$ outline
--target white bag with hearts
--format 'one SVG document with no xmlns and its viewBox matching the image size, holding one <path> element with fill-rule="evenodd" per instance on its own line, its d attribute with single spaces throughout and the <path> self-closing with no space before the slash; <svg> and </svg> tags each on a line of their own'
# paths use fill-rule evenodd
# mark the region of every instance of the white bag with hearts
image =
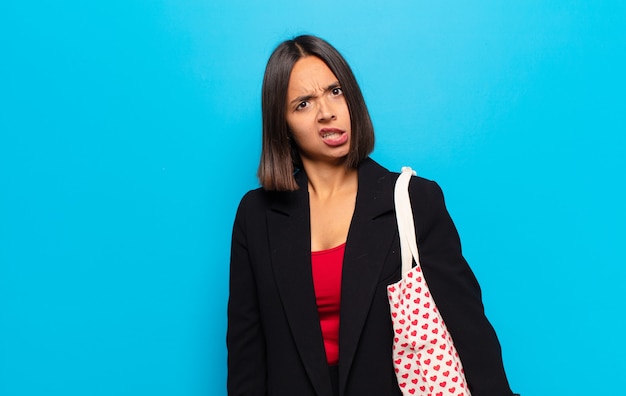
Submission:
<svg viewBox="0 0 626 396">
<path fill-rule="evenodd" d="M 402 279 L 396 283 L 389 285 L 387 290 L 391 311 L 394 332 L 393 353 L 395 371 L 403 396 L 470 396 L 460 359 L 449 333 L 431 295 L 421 270 L 408 187 L 411 176 L 415 174 L 410 168 L 404 167 L 396 183 L 394 195 L 396 215 L 400 239 L 402 263 Z"/>
</svg>

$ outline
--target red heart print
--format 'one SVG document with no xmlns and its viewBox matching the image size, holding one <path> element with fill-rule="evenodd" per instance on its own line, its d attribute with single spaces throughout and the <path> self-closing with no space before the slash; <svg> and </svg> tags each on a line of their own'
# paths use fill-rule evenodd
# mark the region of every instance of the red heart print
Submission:
<svg viewBox="0 0 626 396">
<path fill-rule="evenodd" d="M 442 354 L 435 357 L 439 360 L 442 360 L 444 356 Z"/>
<path fill-rule="evenodd" d="M 436 365 L 432 368 L 436 371 L 439 371 L 440 367 L 440 365 Z"/>
<path fill-rule="evenodd" d="M 416 389 L 413 388 L 409 389 L 409 393 L 412 394 L 416 393 L 415 392 L 415 390 Z"/>
<path fill-rule="evenodd" d="M 435 349 L 431 348 L 427 350 L 427 353 L 431 354 L 435 351 L 433 350 Z"/>
<path fill-rule="evenodd" d="M 430 380 L 434 382 L 435 381 L 437 380 L 437 376 L 435 375 L 434 375 L 430 377 Z"/>
<path fill-rule="evenodd" d="M 442 373 L 444 374 L 443 375 L 446 377 L 448 377 L 450 373 L 450 371 L 446 371 Z"/>
<path fill-rule="evenodd" d="M 445 387 L 447 383 L 445 382 L 447 381 L 444 381 L 438 384 L 442 387 Z"/>
</svg>

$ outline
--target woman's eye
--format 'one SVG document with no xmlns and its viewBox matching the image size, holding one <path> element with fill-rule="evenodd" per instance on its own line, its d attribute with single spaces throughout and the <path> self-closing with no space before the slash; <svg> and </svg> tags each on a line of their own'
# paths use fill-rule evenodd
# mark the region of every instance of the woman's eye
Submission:
<svg viewBox="0 0 626 396">
<path fill-rule="evenodd" d="M 332 91 L 331 91 L 334 96 L 338 96 L 342 94 L 343 92 L 341 87 L 335 87 L 337 88 L 333 88 Z"/>
<path fill-rule="evenodd" d="M 305 108 L 307 107 L 309 103 L 306 101 L 302 101 L 304 102 L 301 102 L 297 105 L 296 110 L 300 110 Z"/>
</svg>

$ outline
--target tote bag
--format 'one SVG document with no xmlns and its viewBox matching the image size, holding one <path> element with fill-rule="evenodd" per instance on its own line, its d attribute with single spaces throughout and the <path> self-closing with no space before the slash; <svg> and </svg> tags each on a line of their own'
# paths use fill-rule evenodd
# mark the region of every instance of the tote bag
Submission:
<svg viewBox="0 0 626 396">
<path fill-rule="evenodd" d="M 431 295 L 421 269 L 408 187 L 411 176 L 415 174 L 410 168 L 404 167 L 396 182 L 394 196 L 396 214 L 401 247 L 402 277 L 399 281 L 386 287 L 390 306 L 394 332 L 393 352 L 394 368 L 402 394 L 406 396 L 470 396 L 463 370 L 462 364 L 451 337 Z"/>
</svg>

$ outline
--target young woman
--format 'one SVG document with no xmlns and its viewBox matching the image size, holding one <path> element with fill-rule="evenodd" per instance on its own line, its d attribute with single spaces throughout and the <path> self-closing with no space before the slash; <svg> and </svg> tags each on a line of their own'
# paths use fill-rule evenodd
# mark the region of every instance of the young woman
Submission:
<svg viewBox="0 0 626 396">
<path fill-rule="evenodd" d="M 350 68 L 341 55 L 327 42 L 312 36 L 300 36 L 279 45 L 269 59 L 264 78 L 262 98 L 263 128 L 263 146 L 258 174 L 262 187 L 245 195 L 240 204 L 234 224 L 231 257 L 230 294 L 228 309 L 228 395 L 233 396 L 248 395 L 271 396 L 362 396 L 366 395 L 385 396 L 401 395 L 392 363 L 393 332 L 385 286 L 400 280 L 399 242 L 394 211 L 393 190 L 398 174 L 390 172 L 369 158 L 374 142 L 373 128 L 360 89 Z M 431 292 L 453 338 L 464 367 L 469 388 L 474 396 L 512 396 L 504 371 L 499 341 L 484 314 L 479 285 L 462 255 L 458 235 L 445 207 L 441 190 L 436 183 L 414 176 L 409 184 L 422 268 Z"/>
</svg>

